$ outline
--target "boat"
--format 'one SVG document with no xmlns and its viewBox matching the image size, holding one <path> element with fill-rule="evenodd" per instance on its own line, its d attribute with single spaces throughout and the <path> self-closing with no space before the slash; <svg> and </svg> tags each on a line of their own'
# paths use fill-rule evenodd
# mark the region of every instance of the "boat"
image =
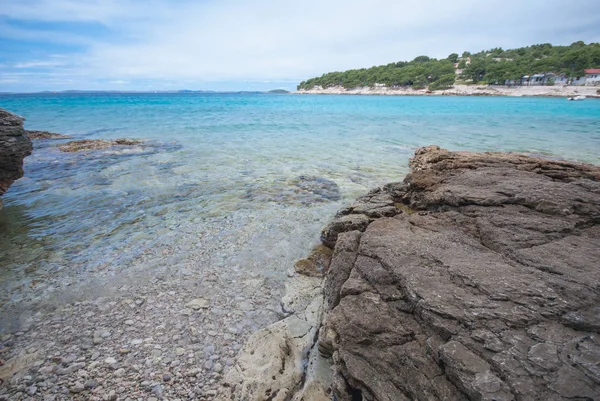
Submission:
<svg viewBox="0 0 600 401">
<path fill-rule="evenodd" d="M 580 95 L 579 96 L 571 97 L 570 97 L 566 100 L 572 101 L 585 100 L 586 98 L 586 96 Z"/>
</svg>

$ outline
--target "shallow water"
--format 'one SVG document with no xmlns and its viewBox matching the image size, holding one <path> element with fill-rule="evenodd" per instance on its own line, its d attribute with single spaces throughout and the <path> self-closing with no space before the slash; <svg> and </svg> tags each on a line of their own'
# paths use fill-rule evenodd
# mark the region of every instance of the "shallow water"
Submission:
<svg viewBox="0 0 600 401">
<path fill-rule="evenodd" d="M 316 96 L 213 94 L 97 94 L 0 95 L 0 107 L 27 117 L 26 128 L 69 134 L 76 139 L 136 138 L 145 140 L 145 145 L 76 154 L 61 153 L 56 146 L 65 140 L 36 141 L 34 153 L 25 161 L 25 177 L 16 182 L 4 196 L 4 209 L 0 211 L 0 307 L 36 300 L 100 277 L 117 277 L 133 272 L 152 275 L 159 270 L 177 274 L 199 267 L 200 260 L 223 272 L 235 271 L 269 278 L 278 289 L 297 258 L 302 257 L 317 240 L 319 230 L 339 207 L 375 186 L 402 179 L 408 171 L 407 161 L 417 147 L 434 144 L 451 149 L 482 151 L 521 151 L 600 165 L 600 101 L 568 102 L 563 99 L 529 98 Z"/>
</svg>

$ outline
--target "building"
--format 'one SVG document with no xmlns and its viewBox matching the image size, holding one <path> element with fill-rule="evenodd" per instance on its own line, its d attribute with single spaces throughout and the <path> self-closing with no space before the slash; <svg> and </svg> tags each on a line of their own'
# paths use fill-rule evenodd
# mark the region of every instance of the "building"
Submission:
<svg viewBox="0 0 600 401">
<path fill-rule="evenodd" d="M 584 70 L 585 76 L 585 85 L 588 86 L 593 86 L 600 85 L 600 69 L 586 69 Z"/>
</svg>

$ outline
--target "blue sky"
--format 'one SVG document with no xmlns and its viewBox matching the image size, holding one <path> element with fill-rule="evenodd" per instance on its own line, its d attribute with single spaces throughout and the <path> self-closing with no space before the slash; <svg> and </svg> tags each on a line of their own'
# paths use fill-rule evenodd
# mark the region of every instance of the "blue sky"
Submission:
<svg viewBox="0 0 600 401">
<path fill-rule="evenodd" d="M 307 0 L 301 1 L 233 0 L 0 0 L 0 91 L 29 92 L 47 90 L 85 89 L 102 90 L 158 90 L 181 89 L 226 90 L 265 90 L 277 88 L 293 89 L 301 80 L 330 71 L 364 67 L 411 59 L 423 54 L 435 57 L 445 57 L 452 52 L 475 51 L 495 47 L 511 48 L 537 43 L 569 44 L 575 41 L 600 42 L 600 0 L 580 0 L 572 2 L 549 0 L 443 0 Z"/>
</svg>

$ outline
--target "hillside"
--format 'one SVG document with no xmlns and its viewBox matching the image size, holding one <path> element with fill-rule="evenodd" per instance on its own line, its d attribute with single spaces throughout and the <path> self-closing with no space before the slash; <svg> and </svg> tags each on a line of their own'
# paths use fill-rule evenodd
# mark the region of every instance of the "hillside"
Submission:
<svg viewBox="0 0 600 401">
<path fill-rule="evenodd" d="M 517 80 L 524 76 L 544 72 L 562 73 L 569 77 L 582 77 L 584 69 L 600 67 L 600 43 L 586 44 L 580 41 L 567 46 L 554 46 L 550 44 L 540 44 L 514 49 L 507 50 L 496 48 L 476 53 L 463 52 L 462 57 L 454 52 L 444 59 L 437 59 L 426 56 L 420 56 L 411 61 L 406 62 L 402 61 L 368 68 L 355 69 L 342 72 L 330 72 L 318 77 L 311 78 L 300 83 L 296 88 L 308 90 L 316 86 L 328 87 L 337 86 L 348 88 L 363 86 L 412 87 L 416 89 L 427 87 L 432 90 L 444 89 L 454 85 L 456 78 L 470 82 L 484 84 L 502 84 L 507 80 Z"/>
</svg>

